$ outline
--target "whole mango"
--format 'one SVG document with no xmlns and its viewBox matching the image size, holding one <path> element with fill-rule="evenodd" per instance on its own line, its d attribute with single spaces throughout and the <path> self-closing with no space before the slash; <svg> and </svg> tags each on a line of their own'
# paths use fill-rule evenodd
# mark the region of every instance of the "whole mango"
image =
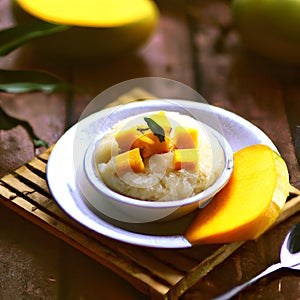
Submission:
<svg viewBox="0 0 300 300">
<path fill-rule="evenodd" d="M 52 56 L 57 56 L 74 59 L 88 58 L 91 59 L 113 57 L 120 54 L 135 50 L 146 42 L 153 32 L 157 24 L 159 13 L 157 6 L 150 0 L 100 0 L 96 1 L 92 0 L 41 0 L 37 1 L 31 0 L 14 0 L 13 10 L 17 23 L 27 22 L 34 19 L 38 19 L 46 22 L 72 26 L 68 30 L 35 40 L 34 45 L 37 49 Z"/>
<path fill-rule="evenodd" d="M 277 60 L 290 63 L 300 63 L 300 0 L 233 0 L 231 4 L 233 19 L 241 35 L 242 40 L 244 41 L 248 48 L 267 57 Z"/>
</svg>

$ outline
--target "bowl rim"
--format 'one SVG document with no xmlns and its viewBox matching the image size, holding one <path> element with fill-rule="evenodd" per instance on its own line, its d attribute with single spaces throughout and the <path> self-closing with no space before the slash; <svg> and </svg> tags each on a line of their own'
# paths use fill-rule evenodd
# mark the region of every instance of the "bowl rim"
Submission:
<svg viewBox="0 0 300 300">
<path fill-rule="evenodd" d="M 96 169 L 96 165 L 94 162 L 94 153 L 97 145 L 108 131 L 108 130 L 101 134 L 101 137 L 91 142 L 86 151 L 84 157 L 84 164 L 83 162 L 84 173 L 93 190 L 101 196 L 107 197 L 116 202 L 143 208 L 174 208 L 189 205 L 198 201 L 198 205 L 200 208 L 202 203 L 207 201 L 211 198 L 225 186 L 230 179 L 233 169 L 233 151 L 229 143 L 223 135 L 207 124 L 203 123 L 211 133 L 220 145 L 224 155 L 224 165 L 219 175 L 213 184 L 212 184 L 204 190 L 197 194 L 187 198 L 177 200 L 161 201 L 155 201 L 132 198 L 117 192 L 108 187 L 101 179 Z M 154 107 L 152 111 L 158 111 L 160 110 Z M 144 102 L 151 101 L 152 100 L 147 100 Z"/>
</svg>

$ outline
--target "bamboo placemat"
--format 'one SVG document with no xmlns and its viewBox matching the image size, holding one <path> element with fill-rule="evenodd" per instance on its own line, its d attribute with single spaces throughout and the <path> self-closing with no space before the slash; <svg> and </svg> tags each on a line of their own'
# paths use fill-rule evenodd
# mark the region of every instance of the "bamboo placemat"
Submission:
<svg viewBox="0 0 300 300">
<path fill-rule="evenodd" d="M 141 247 L 120 242 L 100 235 L 80 225 L 64 213 L 56 203 L 49 192 L 46 179 L 46 166 L 52 147 L 45 152 L 14 171 L 0 179 L 0 187 L 1 203 L 20 214 L 29 220 L 70 244 L 115 272 L 124 278 L 140 291 L 154 299 L 176 299 L 227 258 L 245 242 L 240 242 L 221 245 L 196 246 L 186 249 L 156 249 Z M 300 192 L 290 185 L 290 195 L 283 211 L 274 225 L 276 225 L 285 220 L 300 210 Z"/>
</svg>

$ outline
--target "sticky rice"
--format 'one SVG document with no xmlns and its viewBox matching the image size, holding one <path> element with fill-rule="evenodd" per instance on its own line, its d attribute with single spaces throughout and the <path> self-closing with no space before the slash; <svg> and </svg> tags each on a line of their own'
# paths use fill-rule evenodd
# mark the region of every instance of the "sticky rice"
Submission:
<svg viewBox="0 0 300 300">
<path fill-rule="evenodd" d="M 158 112 L 150 112 L 145 114 L 134 116 L 118 122 L 104 137 L 100 139 L 96 146 L 94 158 L 99 177 L 108 187 L 117 192 L 132 198 L 150 201 L 168 201 L 184 199 L 190 197 L 199 193 L 212 185 L 219 176 L 224 167 L 225 162 L 223 150 L 215 137 L 209 127 L 189 116 L 173 112 L 164 111 L 171 125 L 170 137 L 172 138 L 175 126 L 181 126 L 198 129 L 198 141 L 199 157 L 197 169 L 192 171 L 184 169 L 174 170 L 174 151 L 156 154 L 144 159 L 145 170 L 142 172 L 134 172 L 130 170 L 124 173 L 120 174 L 116 171 L 116 165 L 115 158 L 120 152 L 120 148 L 114 136 L 119 132 L 128 129 L 143 123 L 145 117 Z"/>
</svg>

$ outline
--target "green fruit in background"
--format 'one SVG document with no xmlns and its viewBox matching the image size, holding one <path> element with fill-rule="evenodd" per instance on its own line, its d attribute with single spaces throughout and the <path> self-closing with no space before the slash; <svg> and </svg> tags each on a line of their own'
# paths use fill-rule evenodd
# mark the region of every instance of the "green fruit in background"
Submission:
<svg viewBox="0 0 300 300">
<path fill-rule="evenodd" d="M 159 13 L 155 3 L 150 0 L 56 0 L 41 0 L 37 1 L 31 0 L 15 0 L 13 3 L 13 10 L 15 18 L 18 24 L 36 19 L 52 23 L 73 26 L 69 29 L 46 37 L 39 38 L 32 42 L 35 48 L 44 53 L 65 58 L 78 59 L 89 59 L 113 57 L 127 52 L 135 50 L 146 42 L 153 32 L 157 24 Z"/>
<path fill-rule="evenodd" d="M 233 0 L 231 8 L 234 22 L 240 33 L 242 39 L 248 47 L 250 49 L 267 57 L 284 62 L 295 63 L 300 63 L 300 0 Z"/>
</svg>

